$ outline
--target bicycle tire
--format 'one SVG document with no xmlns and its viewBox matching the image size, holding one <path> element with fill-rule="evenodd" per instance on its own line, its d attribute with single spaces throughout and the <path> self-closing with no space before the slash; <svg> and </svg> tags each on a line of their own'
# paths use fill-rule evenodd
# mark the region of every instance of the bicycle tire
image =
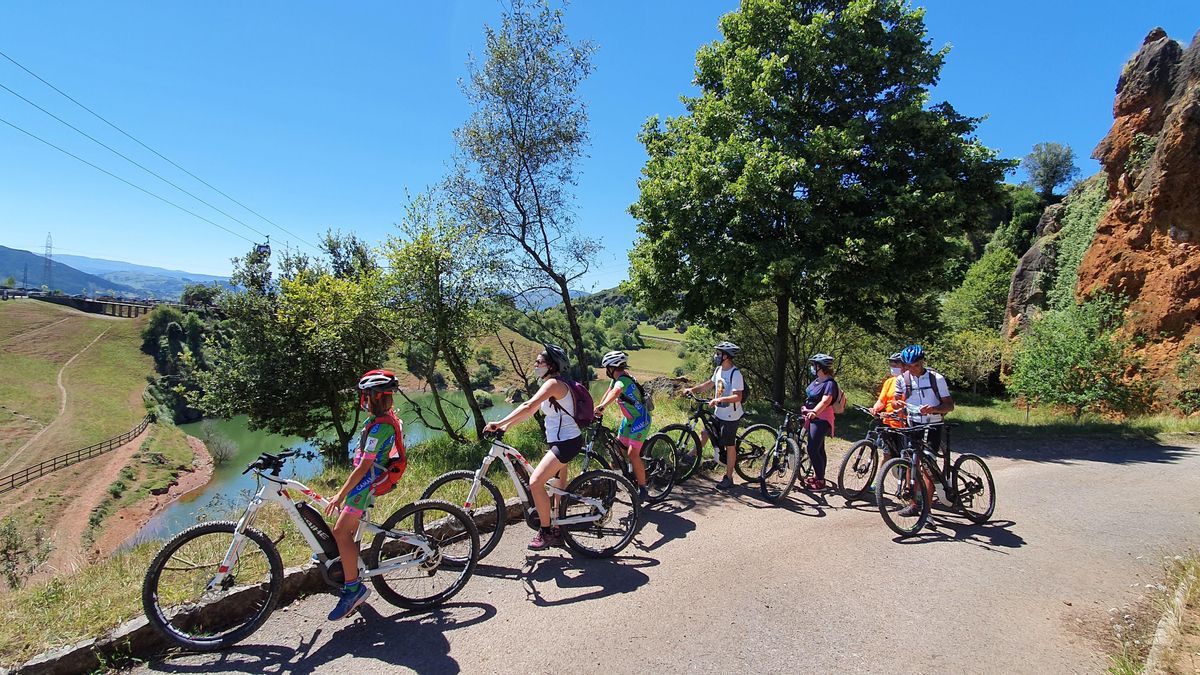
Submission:
<svg viewBox="0 0 1200 675">
<path fill-rule="evenodd" d="M 406 609 L 427 610 L 441 605 L 459 592 L 470 579 L 480 556 L 479 536 L 473 519 L 459 507 L 443 500 L 420 500 L 403 506 L 386 519 L 381 527 L 386 530 L 394 529 L 409 516 L 414 516 L 414 528 L 410 531 L 433 541 L 439 550 L 444 544 L 435 540 L 439 535 L 456 543 L 467 541 L 469 553 L 448 560 L 465 559 L 465 563 L 442 564 L 438 560 L 426 565 L 405 567 L 404 570 L 418 568 L 407 577 L 418 581 L 421 573 L 430 580 L 445 567 L 453 578 L 445 589 L 419 597 L 397 591 L 383 574 L 370 577 L 371 582 L 382 598 L 392 604 Z M 405 555 L 404 545 L 385 534 L 377 534 L 367 552 L 365 562 L 369 570 L 377 568 L 386 543 L 394 542 L 397 548 L 393 552 Z M 430 522 L 425 521 L 426 511 L 439 510 L 447 514 Z M 434 533 L 437 528 L 447 528 L 444 532 Z"/>
<path fill-rule="evenodd" d="M 659 433 L 650 436 L 644 443 L 641 450 L 641 457 L 646 474 L 647 490 L 647 504 L 657 504 L 666 499 L 672 491 L 676 481 L 676 455 L 674 442 L 668 437 Z"/>
<path fill-rule="evenodd" d="M 420 496 L 421 500 L 440 500 L 449 502 L 460 506 L 474 521 L 478 531 L 480 542 L 479 559 L 484 558 L 493 551 L 501 539 L 508 519 L 505 501 L 497 486 L 485 477 L 481 481 L 481 493 L 477 494 L 475 502 L 469 505 L 462 502 L 475 478 L 475 472 L 470 470 L 456 470 L 441 475 L 428 485 Z M 445 490 L 439 495 L 438 490 L 457 482 L 464 483 L 461 487 Z M 505 509 L 504 513 L 500 515 L 500 509 Z M 479 498 L 486 494 L 485 500 Z"/>
<path fill-rule="evenodd" d="M 876 485 L 876 493 L 877 507 L 885 523 L 894 532 L 902 537 L 912 536 L 920 531 L 927 523 L 930 513 L 931 500 L 924 481 L 919 477 L 914 481 L 909 482 L 909 476 L 913 470 L 909 461 L 903 458 L 894 458 L 883 464 L 877 476 Z M 909 505 L 915 488 L 918 513 L 915 520 L 910 522 L 899 513 Z"/>
<path fill-rule="evenodd" d="M 682 424 L 671 424 L 663 427 L 656 433 L 665 435 L 672 440 L 676 449 L 676 484 L 683 482 L 695 474 L 701 464 L 702 458 L 700 452 L 700 440 L 698 435 L 690 426 Z"/>
<path fill-rule="evenodd" d="M 246 622 L 230 622 L 230 607 L 222 607 L 218 597 L 201 605 L 192 601 L 181 602 L 178 608 L 163 607 L 159 584 L 174 554 L 189 543 L 211 534 L 229 534 L 229 538 L 202 544 L 196 553 L 189 552 L 189 557 L 201 552 L 211 561 L 212 573 L 216 572 L 236 533 L 237 523 L 230 521 L 214 521 L 194 525 L 169 540 L 156 555 L 147 570 L 142 587 L 143 609 L 150 624 L 172 643 L 191 650 L 210 651 L 225 649 L 254 633 L 269 617 L 279 600 L 282 588 L 283 566 L 279 553 L 266 534 L 249 526 L 242 533 L 265 554 L 267 578 L 264 590 L 266 595 Z M 226 597 L 235 593 L 247 593 L 253 586 L 236 586 L 238 571 L 230 570 L 229 584 L 222 589 Z M 202 573 L 195 580 L 206 584 L 214 575 Z M 244 549 L 236 564 L 240 565 L 247 557 Z M 168 592 L 179 587 L 175 585 L 170 589 L 161 589 Z"/>
<path fill-rule="evenodd" d="M 987 522 L 994 513 L 996 498 L 993 478 L 990 470 L 982 458 L 977 455 L 968 453 L 960 456 L 953 465 L 953 486 L 956 505 L 967 518 L 978 525 Z M 982 489 L 986 491 L 986 509 L 977 509 L 975 502 Z M 979 466 L 974 472 L 964 471 L 963 466 L 969 463 L 975 463 Z M 971 478 L 964 481 L 964 474 Z"/>
<path fill-rule="evenodd" d="M 838 473 L 838 488 L 844 499 L 848 502 L 863 498 L 874 484 L 879 465 L 880 452 L 877 446 L 869 440 L 863 439 L 852 445 L 843 458 Z"/>
<path fill-rule="evenodd" d="M 777 503 L 787 497 L 796 482 L 801 462 L 799 447 L 793 439 L 785 436 L 780 436 L 764 458 L 759 478 L 760 490 L 764 499 L 772 503 Z"/>
<path fill-rule="evenodd" d="M 610 557 L 620 552 L 632 541 L 640 526 L 640 506 L 633 485 L 619 473 L 609 470 L 594 470 L 577 476 L 567 487 L 568 495 L 561 496 L 559 507 L 559 520 L 594 513 L 595 507 L 580 498 L 587 497 L 601 501 L 606 513 L 604 517 L 594 522 L 559 526 L 566 547 L 583 556 L 593 558 Z M 616 540 L 600 542 L 600 537 L 608 535 Z M 592 545 L 591 538 L 596 538 L 597 543 Z"/>
<path fill-rule="evenodd" d="M 779 430 L 767 424 L 755 424 L 747 427 L 738 437 L 736 441 L 736 458 L 735 471 L 745 482 L 754 482 L 760 479 L 761 473 L 761 465 L 766 453 L 774 444 L 779 435 Z M 754 433 L 763 436 L 762 440 L 750 438 Z M 767 435 L 760 432 L 769 432 L 770 443 L 765 442 Z"/>
</svg>

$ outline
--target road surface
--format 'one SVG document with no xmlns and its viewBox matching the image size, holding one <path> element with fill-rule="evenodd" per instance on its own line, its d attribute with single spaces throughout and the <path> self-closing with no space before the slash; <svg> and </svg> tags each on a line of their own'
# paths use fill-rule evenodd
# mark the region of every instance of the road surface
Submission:
<svg viewBox="0 0 1200 675">
<path fill-rule="evenodd" d="M 1162 558 L 1200 545 L 1200 438 L 1176 437 L 1170 440 L 1065 440 L 962 442 L 956 449 L 983 453 L 994 472 L 999 502 L 993 522 L 979 527 L 935 509 L 935 530 L 898 541 L 873 509 L 830 495 L 824 503 L 803 492 L 783 508 L 764 504 L 748 486 L 721 495 L 704 479 L 690 481 L 671 502 L 648 511 L 636 543 L 612 560 L 578 560 L 565 551 L 529 552 L 524 549 L 531 532 L 520 523 L 507 529 L 504 540 L 454 602 L 434 614 L 407 614 L 374 597 L 361 615 L 337 624 L 325 621 L 334 596 L 313 596 L 276 613 L 258 633 L 225 654 L 178 656 L 143 666 L 138 672 L 353 673 L 395 672 L 464 673 L 807 672 L 1039 673 L 1102 672 L 1106 665 L 1103 640 L 1113 619 L 1159 579 Z"/>
</svg>

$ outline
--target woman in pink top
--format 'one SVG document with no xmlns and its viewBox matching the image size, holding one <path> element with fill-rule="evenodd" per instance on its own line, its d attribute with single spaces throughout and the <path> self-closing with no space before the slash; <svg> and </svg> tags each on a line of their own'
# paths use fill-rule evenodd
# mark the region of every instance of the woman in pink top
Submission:
<svg viewBox="0 0 1200 675">
<path fill-rule="evenodd" d="M 824 477 L 827 463 L 827 455 L 825 449 L 825 439 L 834 434 L 834 416 L 833 403 L 838 395 L 838 386 L 833 377 L 833 357 L 823 354 L 817 354 L 809 359 L 809 371 L 815 378 L 806 389 L 806 400 L 803 410 L 808 428 L 808 438 L 807 449 L 815 475 L 806 480 L 806 486 L 813 490 L 822 490 L 826 488 Z"/>
</svg>

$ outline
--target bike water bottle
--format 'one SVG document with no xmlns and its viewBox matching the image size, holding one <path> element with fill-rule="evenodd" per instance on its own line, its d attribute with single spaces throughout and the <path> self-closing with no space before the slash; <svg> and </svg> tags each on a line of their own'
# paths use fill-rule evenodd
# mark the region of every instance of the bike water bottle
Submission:
<svg viewBox="0 0 1200 675">
<path fill-rule="evenodd" d="M 935 490 L 937 498 L 940 502 L 944 504 L 948 504 L 949 502 L 944 485 L 939 481 L 935 481 Z"/>
</svg>

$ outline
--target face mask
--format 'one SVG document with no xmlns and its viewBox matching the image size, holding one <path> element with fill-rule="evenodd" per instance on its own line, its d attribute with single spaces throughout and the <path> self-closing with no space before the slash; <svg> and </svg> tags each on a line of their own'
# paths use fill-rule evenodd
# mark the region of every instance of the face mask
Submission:
<svg viewBox="0 0 1200 675">
<path fill-rule="evenodd" d="M 901 368 L 899 367 L 892 367 L 891 366 L 890 371 L 893 376 L 899 376 L 901 373 Z"/>
<path fill-rule="evenodd" d="M 814 378 L 817 374 L 816 368 L 815 367 L 810 365 L 808 369 L 811 377 L 812 375 Z"/>
<path fill-rule="evenodd" d="M 533 370 L 536 377 L 540 378 L 544 378 L 548 372 L 548 367 L 544 365 L 537 365 Z"/>
<path fill-rule="evenodd" d="M 722 365 L 723 359 L 722 355 L 714 355 L 712 358 L 713 365 L 718 366 Z"/>
</svg>

